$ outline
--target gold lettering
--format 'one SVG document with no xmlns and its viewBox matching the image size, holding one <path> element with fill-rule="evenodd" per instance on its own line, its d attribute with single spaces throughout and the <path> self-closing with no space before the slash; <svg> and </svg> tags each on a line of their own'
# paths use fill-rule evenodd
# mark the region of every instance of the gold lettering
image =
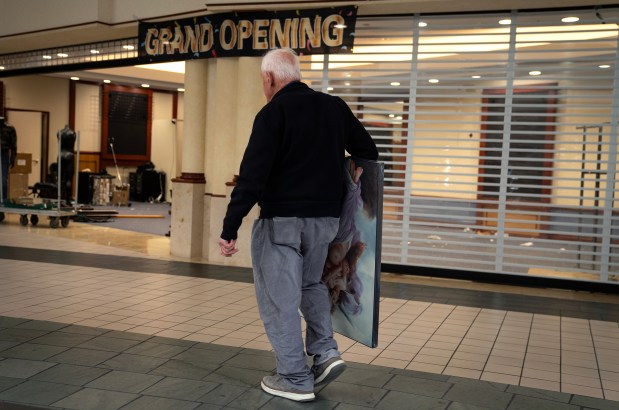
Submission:
<svg viewBox="0 0 619 410">
<path fill-rule="evenodd" d="M 298 48 L 298 44 L 297 42 L 299 37 L 298 36 L 298 31 L 299 21 L 297 18 L 293 18 L 291 22 L 290 35 L 291 42 L 290 43 L 290 48 L 294 49 Z"/>
<path fill-rule="evenodd" d="M 243 49 L 243 41 L 251 37 L 252 33 L 253 25 L 250 21 L 246 20 L 240 20 L 237 25 L 238 37 L 238 49 L 241 50 Z"/>
<path fill-rule="evenodd" d="M 148 55 L 158 55 L 159 44 L 158 35 L 159 30 L 156 28 L 149 28 L 146 35 L 145 42 L 145 50 Z"/>
<path fill-rule="evenodd" d="M 253 50 L 263 50 L 268 49 L 267 34 L 265 27 L 269 24 L 269 20 L 263 19 L 259 19 L 254 21 L 253 44 Z"/>
<path fill-rule="evenodd" d="M 237 40 L 237 33 L 236 29 L 235 24 L 232 20 L 227 19 L 222 22 L 220 29 L 220 43 L 223 49 L 228 51 L 234 48 Z M 226 42 L 226 31 L 230 32 L 230 40 Z"/>
<path fill-rule="evenodd" d="M 212 48 L 214 40 L 213 31 L 213 27 L 211 23 L 200 23 L 201 32 L 199 46 L 199 52 L 207 52 Z M 207 40 L 205 43 L 205 36 Z"/>
<path fill-rule="evenodd" d="M 330 26 L 340 25 L 344 25 L 344 18 L 341 16 L 336 14 L 326 17 L 322 25 L 322 34 L 323 40 L 326 46 L 331 47 L 341 46 L 343 42 L 343 29 L 334 27 L 330 31 Z"/>
<path fill-rule="evenodd" d="M 317 48 L 321 46 L 321 16 L 315 16 L 314 26 L 312 29 L 310 18 L 305 17 L 301 19 L 299 33 L 299 47 L 306 47 L 306 37 L 311 47 Z"/>
<path fill-rule="evenodd" d="M 183 32 L 180 26 L 176 26 L 175 29 L 174 35 L 174 39 L 170 42 L 170 49 L 169 53 L 172 54 L 176 51 L 182 52 L 181 51 L 184 47 L 183 42 L 184 44 L 184 37 Z"/>
<path fill-rule="evenodd" d="M 193 53 L 198 52 L 198 39 L 201 35 L 200 26 L 196 25 L 194 27 L 187 25 L 184 28 L 184 42 L 182 52 L 187 54 L 189 50 L 189 47 Z"/>
<path fill-rule="evenodd" d="M 284 23 L 284 28 L 282 29 L 281 25 L 281 21 L 278 19 L 272 19 L 269 32 L 269 43 L 271 48 L 277 48 L 278 46 L 283 48 L 290 47 L 290 33 L 291 19 L 286 19 Z"/>
<path fill-rule="evenodd" d="M 170 40 L 172 37 L 172 33 L 170 29 L 166 28 L 162 28 L 160 31 L 159 35 L 160 45 L 159 50 L 159 54 L 163 55 L 165 53 L 170 53 Z"/>
</svg>

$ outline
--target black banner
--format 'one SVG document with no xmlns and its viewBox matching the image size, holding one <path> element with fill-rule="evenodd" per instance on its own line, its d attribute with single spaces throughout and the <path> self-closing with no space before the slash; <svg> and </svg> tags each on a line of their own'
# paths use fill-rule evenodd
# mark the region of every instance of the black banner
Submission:
<svg viewBox="0 0 619 410">
<path fill-rule="evenodd" d="M 353 44 L 357 8 L 353 6 L 342 7 L 321 9 L 216 14 L 176 20 L 171 21 L 139 24 L 139 61 L 143 63 L 237 56 L 262 56 L 271 48 L 290 47 L 300 55 L 341 53 L 351 51 Z"/>
</svg>

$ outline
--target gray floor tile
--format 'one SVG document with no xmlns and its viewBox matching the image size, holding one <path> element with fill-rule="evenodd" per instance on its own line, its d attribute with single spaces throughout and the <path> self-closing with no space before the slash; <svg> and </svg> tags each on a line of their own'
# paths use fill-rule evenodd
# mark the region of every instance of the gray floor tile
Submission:
<svg viewBox="0 0 619 410">
<path fill-rule="evenodd" d="M 406 409 L 423 410 L 439 410 L 446 409 L 450 402 L 447 400 L 429 397 L 394 391 L 389 391 L 375 407 L 382 410 Z"/>
<path fill-rule="evenodd" d="M 48 345 L 70 347 L 74 347 L 92 338 L 92 335 L 87 335 L 71 333 L 61 332 L 53 332 L 37 338 L 32 341 L 35 343 L 44 344 Z"/>
<path fill-rule="evenodd" d="M 235 356 L 236 352 L 216 349 L 206 349 L 193 347 L 175 356 L 174 359 L 180 360 L 191 363 L 198 363 L 221 364 L 227 360 Z"/>
<path fill-rule="evenodd" d="M 119 371 L 112 371 L 87 384 L 86 387 L 97 389 L 111 390 L 132 393 L 139 393 L 161 380 L 162 376 L 157 376 L 138 373 Z"/>
<path fill-rule="evenodd" d="M 57 364 L 56 366 L 37 374 L 30 379 L 35 380 L 46 381 L 51 382 L 60 381 L 64 384 L 78 386 L 82 386 L 102 376 L 110 371 L 110 370 L 85 366 L 80 366 L 68 364 Z"/>
<path fill-rule="evenodd" d="M 143 396 L 122 407 L 122 410 L 191 410 L 200 406 L 201 404 L 197 402 L 178 400 L 159 397 Z"/>
<path fill-rule="evenodd" d="M 619 409 L 619 402 L 615 401 L 602 400 L 602 399 L 577 395 L 574 395 L 571 400 L 570 404 L 596 409 L 603 410 L 615 410 Z"/>
<path fill-rule="evenodd" d="M 132 401 L 140 396 L 134 394 L 101 390 L 87 388 L 79 391 L 51 405 L 67 409 L 82 410 L 115 410 Z"/>
<path fill-rule="evenodd" d="M 152 336 L 146 334 L 136 333 L 128 331 L 119 331 L 114 330 L 106 332 L 105 337 L 112 337 L 131 340 L 140 342 L 145 341 L 152 338 Z"/>
<path fill-rule="evenodd" d="M 248 387 L 258 386 L 264 376 L 265 376 L 271 373 L 259 370 L 254 370 L 228 366 L 221 366 L 208 375 L 202 380 Z"/>
<path fill-rule="evenodd" d="M 271 400 L 266 403 L 260 410 L 332 410 L 337 406 L 338 409 L 343 405 L 336 402 L 329 401 L 317 395 L 315 400 L 310 402 L 297 402 L 282 398 L 273 396 Z M 366 407 L 360 407 L 357 409 L 369 409 Z"/>
<path fill-rule="evenodd" d="M 237 407 L 241 409 L 253 410 L 261 408 L 263 405 L 274 397 L 263 391 L 259 388 L 254 388 L 249 390 L 248 390 L 243 393 L 228 404 L 229 407 Z"/>
<path fill-rule="evenodd" d="M 102 351 L 78 348 L 72 348 L 48 359 L 59 363 L 61 363 L 90 366 L 96 366 L 119 354 L 115 352 Z"/>
<path fill-rule="evenodd" d="M 372 407 L 378 403 L 387 392 L 387 390 L 383 389 L 366 386 L 362 388 L 352 384 L 337 382 L 337 381 L 329 384 L 320 391 L 320 396 L 325 399 L 330 401 L 341 402 L 358 405 Z"/>
<path fill-rule="evenodd" d="M 249 389 L 245 387 L 236 386 L 232 385 L 222 384 L 217 387 L 205 395 L 204 395 L 197 401 L 223 406 L 227 405 L 246 391 Z"/>
<path fill-rule="evenodd" d="M 0 376 L 19 378 L 23 379 L 28 378 L 53 366 L 56 364 L 47 362 L 8 358 L 0 362 Z"/>
<path fill-rule="evenodd" d="M 195 363 L 172 359 L 165 362 L 165 363 L 149 372 L 150 374 L 174 377 L 184 378 L 188 379 L 201 380 L 220 366 L 218 364 L 197 362 Z"/>
<path fill-rule="evenodd" d="M 156 343 L 149 341 L 145 341 L 126 350 L 125 353 L 134 354 L 164 358 L 171 358 L 181 353 L 190 347 L 175 346 L 175 345 L 160 343 Z"/>
<path fill-rule="evenodd" d="M 527 396 L 542 399 L 556 401 L 560 402 L 569 403 L 572 397 L 572 395 L 568 393 L 557 392 L 539 389 L 517 386 L 510 385 L 507 390 L 507 392 L 512 393 L 519 395 Z"/>
<path fill-rule="evenodd" d="M 274 358 L 266 356 L 253 355 L 245 354 L 238 354 L 225 362 L 226 367 L 227 366 L 237 367 L 247 369 L 261 370 L 267 372 L 272 372 L 275 368 L 275 362 Z"/>
<path fill-rule="evenodd" d="M 84 335 L 97 336 L 108 333 L 110 330 L 91 327 L 72 324 L 67 326 L 62 329 L 62 332 L 67 333 L 81 334 Z"/>
<path fill-rule="evenodd" d="M 448 410 L 496 410 L 486 407 L 482 407 L 469 404 L 467 404 L 456 402 L 451 402 L 450 406 L 449 404 Z M 541 409 L 529 409 L 532 410 L 543 410 Z"/>
<path fill-rule="evenodd" d="M 45 345 L 33 343 L 22 343 L 22 344 L 6 350 L 2 352 L 2 356 L 10 358 L 16 358 L 36 360 L 45 360 L 68 349 L 67 347 Z"/>
<path fill-rule="evenodd" d="M 31 320 L 26 322 L 24 322 L 14 327 L 16 328 L 29 329 L 33 329 L 47 331 L 55 331 L 67 327 L 67 324 L 60 323 L 56 322 L 35 320 Z"/>
<path fill-rule="evenodd" d="M 140 343 L 139 341 L 114 337 L 109 337 L 107 334 L 102 336 L 98 336 L 76 346 L 85 349 L 97 350 L 110 351 L 119 353 L 124 351 Z"/>
<path fill-rule="evenodd" d="M 394 377 L 394 375 L 383 371 L 375 371 L 368 369 L 364 369 L 350 368 L 349 366 L 343 374 L 338 377 L 337 381 L 347 383 L 352 383 L 364 386 L 376 387 L 381 388 L 390 380 Z"/>
<path fill-rule="evenodd" d="M 11 377 L 0 376 L 0 392 L 1 392 L 10 388 L 16 385 L 25 382 L 23 381 L 25 380 Z"/>
<path fill-rule="evenodd" d="M 337 405 L 337 410 L 367 410 L 372 408 L 363 406 L 353 405 L 345 403 L 344 403 Z"/>
<path fill-rule="evenodd" d="M 385 389 L 398 391 L 408 393 L 439 398 L 442 398 L 445 394 L 452 386 L 452 384 L 447 382 L 416 378 L 396 375 L 384 386 Z"/>
<path fill-rule="evenodd" d="M 482 385 L 482 381 L 477 385 L 473 385 L 469 383 L 456 383 L 447 393 L 444 397 L 445 399 L 466 404 L 470 404 L 483 407 L 487 407 L 495 409 L 506 409 L 512 399 L 513 394 L 493 389 Z"/>
<path fill-rule="evenodd" d="M 580 410 L 580 406 L 559 402 L 524 396 L 516 395 L 507 408 L 509 410 L 529 410 L 533 409 L 556 410 Z"/>
<path fill-rule="evenodd" d="M 78 391 L 79 387 L 62 384 L 37 381 L 27 381 L 10 389 L 4 391 L 0 393 L 0 400 L 6 400 L 21 403 L 49 405 Z"/>
<path fill-rule="evenodd" d="M 6 328 L 8 329 L 0 330 L 0 341 L 17 342 L 26 342 L 40 337 L 47 334 L 49 332 L 40 330 L 32 329 Z"/>
<path fill-rule="evenodd" d="M 153 336 L 147 339 L 148 342 L 157 343 L 168 344 L 183 347 L 188 347 L 186 348 L 192 347 L 198 345 L 196 342 L 187 340 L 177 339 L 165 337 L 157 336 Z"/>
<path fill-rule="evenodd" d="M 28 321 L 27 319 L 4 316 L 0 316 L 0 328 L 8 328 L 17 326 Z"/>
<path fill-rule="evenodd" d="M 3 352 L 3 351 L 11 348 L 20 344 L 20 342 L 14 341 L 0 341 L 0 357 L 4 357 Z"/>
<path fill-rule="evenodd" d="M 101 367 L 119 370 L 131 371 L 147 373 L 160 366 L 169 359 L 146 356 L 134 355 L 122 353 L 106 361 L 99 365 Z"/>
<path fill-rule="evenodd" d="M 179 378 L 167 377 L 141 392 L 143 395 L 157 396 L 177 399 L 182 400 L 195 401 L 214 389 L 219 385 L 218 383 L 192 380 Z"/>
</svg>

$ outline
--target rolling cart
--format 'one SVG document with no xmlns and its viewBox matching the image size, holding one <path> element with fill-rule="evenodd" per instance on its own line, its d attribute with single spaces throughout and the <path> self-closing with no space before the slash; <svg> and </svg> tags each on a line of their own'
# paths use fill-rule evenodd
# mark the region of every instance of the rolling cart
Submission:
<svg viewBox="0 0 619 410">
<path fill-rule="evenodd" d="M 19 223 L 25 227 L 30 222 L 34 227 L 39 223 L 40 217 L 45 216 L 49 218 L 49 223 L 50 227 L 55 229 L 61 226 L 65 229 L 69 224 L 70 220 L 77 212 L 77 197 L 73 207 L 63 204 L 61 198 L 61 185 L 60 181 L 61 171 L 61 156 L 60 137 L 58 140 L 58 164 L 57 199 L 44 199 L 39 203 L 19 203 L 6 201 L 0 188 L 0 222 L 5 219 L 5 214 L 20 214 Z M 78 176 L 80 144 L 79 130 L 76 134 L 77 138 L 77 151 L 75 171 L 76 193 L 78 188 Z M 0 181 L 3 177 L 2 172 L 1 156 L 0 159 Z"/>
</svg>

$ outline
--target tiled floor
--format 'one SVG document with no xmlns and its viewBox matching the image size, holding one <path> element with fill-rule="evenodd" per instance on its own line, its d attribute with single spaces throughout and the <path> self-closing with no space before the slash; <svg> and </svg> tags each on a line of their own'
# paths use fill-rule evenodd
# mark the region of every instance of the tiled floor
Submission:
<svg viewBox="0 0 619 410">
<path fill-rule="evenodd" d="M 74 409 L 133 408 L 297 408 L 298 404 L 272 398 L 259 390 L 259 379 L 275 367 L 257 311 L 249 269 L 213 266 L 168 256 L 169 239 L 117 230 L 105 226 L 72 223 L 67 229 L 22 227 L 11 214 L 0 227 L 0 410 L 11 403 Z M 370 349 L 338 335 L 340 348 L 352 367 L 342 378 L 318 392 L 318 401 L 302 407 L 347 410 L 370 407 L 385 409 L 407 408 L 482 409 L 619 409 L 619 296 L 544 289 L 533 289 L 385 275 L 382 287 L 381 318 L 378 349 Z"/>
</svg>

